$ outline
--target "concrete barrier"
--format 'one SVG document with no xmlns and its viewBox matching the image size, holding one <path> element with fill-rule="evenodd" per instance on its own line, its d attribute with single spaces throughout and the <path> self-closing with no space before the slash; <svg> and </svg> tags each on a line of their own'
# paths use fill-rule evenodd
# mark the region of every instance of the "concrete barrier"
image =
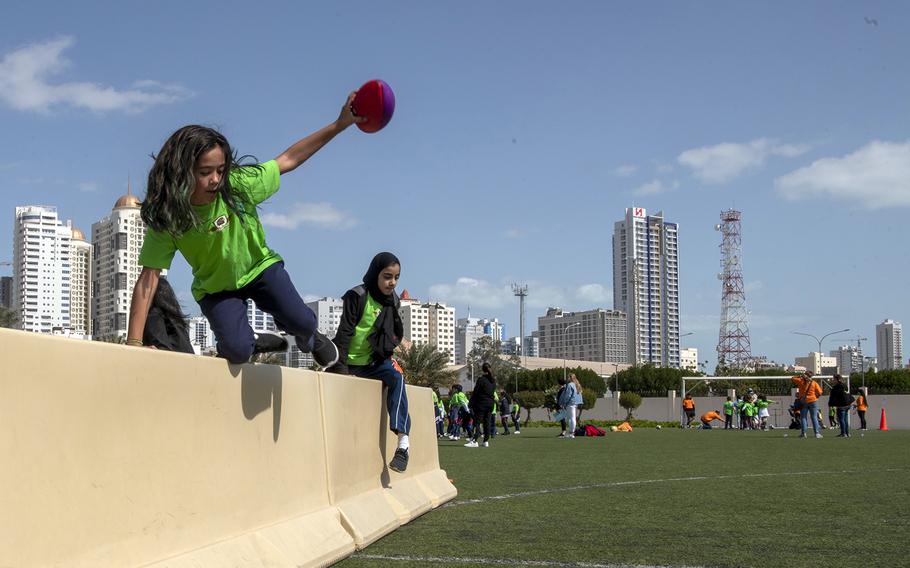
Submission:
<svg viewBox="0 0 910 568">
<path fill-rule="evenodd" d="M 280 567 L 325 565 L 343 558 L 430 508 L 454 497 L 454 489 L 439 469 L 432 412 L 418 412 L 429 391 L 412 387 L 412 463 L 405 475 L 385 471 L 388 452 L 380 383 L 267 365 L 229 366 L 224 360 L 0 330 L 0 453 L 6 462 L 0 473 L 0 567 L 83 566 L 225 567 L 238 565 Z M 436 483 L 437 492 L 432 495 L 424 487 Z"/>
</svg>

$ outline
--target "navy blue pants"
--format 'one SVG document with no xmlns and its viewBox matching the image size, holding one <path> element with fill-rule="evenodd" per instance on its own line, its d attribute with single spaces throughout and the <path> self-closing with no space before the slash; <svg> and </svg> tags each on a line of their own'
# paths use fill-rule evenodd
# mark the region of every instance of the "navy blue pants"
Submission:
<svg viewBox="0 0 910 568">
<path fill-rule="evenodd" d="M 235 364 L 247 362 L 253 353 L 255 342 L 254 333 L 248 321 L 246 299 L 252 299 L 260 309 L 272 315 L 278 328 L 296 337 L 298 348 L 305 353 L 312 351 L 314 331 L 317 327 L 316 316 L 299 295 L 284 268 L 283 261 L 269 266 L 254 280 L 241 289 L 208 294 L 200 300 L 199 304 L 213 331 L 220 356 Z"/>
<path fill-rule="evenodd" d="M 386 388 L 387 406 L 389 417 L 389 428 L 397 434 L 409 434 L 411 422 L 408 411 L 408 400 L 404 381 L 402 376 L 393 365 L 391 359 L 386 359 L 380 362 L 364 366 L 348 365 L 350 374 L 363 378 L 369 378 L 381 380 Z"/>
</svg>

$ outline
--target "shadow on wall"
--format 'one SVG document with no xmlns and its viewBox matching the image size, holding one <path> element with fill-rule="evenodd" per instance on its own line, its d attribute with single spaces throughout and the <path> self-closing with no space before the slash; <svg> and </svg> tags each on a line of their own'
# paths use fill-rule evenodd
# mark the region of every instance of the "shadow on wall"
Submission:
<svg viewBox="0 0 910 568">
<path fill-rule="evenodd" d="M 380 480 L 383 488 L 387 488 L 391 487 L 391 479 L 388 465 L 389 457 L 387 454 L 387 438 L 390 432 L 389 427 L 389 420 L 388 413 L 386 409 L 386 405 L 385 396 L 380 396 L 380 407 L 379 447 L 383 462 L 383 469 Z M 382 394 L 385 395 L 385 390 L 383 389 Z"/>
<path fill-rule="evenodd" d="M 279 438 L 281 418 L 282 398 L 282 376 L 281 367 L 277 365 L 256 365 L 257 376 L 249 376 L 243 371 L 249 367 L 238 365 L 229 365 L 230 371 L 233 376 L 241 375 L 241 397 L 243 414 L 247 420 L 252 420 L 261 413 L 272 408 L 273 422 L 273 441 L 277 442 Z"/>
</svg>

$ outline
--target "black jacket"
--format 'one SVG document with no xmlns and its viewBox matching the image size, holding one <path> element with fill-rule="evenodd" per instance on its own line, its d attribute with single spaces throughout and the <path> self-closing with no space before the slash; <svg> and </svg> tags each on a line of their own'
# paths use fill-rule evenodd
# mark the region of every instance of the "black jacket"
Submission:
<svg viewBox="0 0 910 568">
<path fill-rule="evenodd" d="M 853 397 L 847 393 L 844 384 L 836 384 L 832 387 L 829 399 L 828 406 L 839 407 L 847 407 L 854 401 Z"/>
<path fill-rule="evenodd" d="M 484 374 L 477 381 L 470 399 L 469 404 L 473 413 L 479 410 L 492 410 L 495 403 L 494 394 L 496 390 L 496 384 L 490 375 Z"/>
<path fill-rule="evenodd" d="M 186 327 L 180 322 L 175 322 L 168 318 L 158 307 L 150 307 L 143 334 L 143 344 L 147 346 L 154 346 L 161 349 L 192 354 L 194 353 Z"/>
<path fill-rule="evenodd" d="M 339 352 L 338 363 L 330 371 L 344 374 L 348 374 L 347 362 L 348 350 L 357 325 L 362 317 L 367 301 L 367 291 L 364 285 L 358 285 L 346 292 L 342 298 L 343 302 L 343 311 L 338 329 L 333 340 Z M 400 341 L 403 335 L 403 324 L 399 313 L 400 301 L 397 293 L 393 293 L 394 307 L 394 332 L 397 339 L 396 344 Z M 383 355 L 374 353 L 374 359 L 381 359 Z M 375 333 L 375 328 L 371 333 Z"/>
</svg>

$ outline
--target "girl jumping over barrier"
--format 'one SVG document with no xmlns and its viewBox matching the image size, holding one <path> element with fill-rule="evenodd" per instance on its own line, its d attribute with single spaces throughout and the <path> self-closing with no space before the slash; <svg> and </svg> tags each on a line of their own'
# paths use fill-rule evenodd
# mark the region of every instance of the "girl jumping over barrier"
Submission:
<svg viewBox="0 0 910 568">
<path fill-rule="evenodd" d="M 177 251 L 181 252 L 193 270 L 192 293 L 210 324 L 215 336 L 219 355 L 232 363 L 244 363 L 256 352 L 284 350 L 288 343 L 278 335 L 255 335 L 247 319 L 247 300 L 252 299 L 262 309 L 272 315 L 278 328 L 295 336 L 299 350 L 312 354 L 317 364 L 325 368 L 337 362 L 338 352 L 332 342 L 318 332 L 315 315 L 299 295 L 285 270 L 282 258 L 266 245 L 265 234 L 257 213 L 257 206 L 280 189 L 280 176 L 294 170 L 350 125 L 366 119 L 352 115 L 351 106 L 355 93 L 351 93 L 335 121 L 294 144 L 274 159 L 261 164 L 241 165 L 226 138 L 211 128 L 192 125 L 177 130 L 163 145 L 149 173 L 146 198 L 141 207 L 141 216 L 148 229 L 139 260 L 143 268 L 133 291 L 127 344 L 141 346 L 144 328 L 161 270 L 169 268 Z"/>
</svg>

